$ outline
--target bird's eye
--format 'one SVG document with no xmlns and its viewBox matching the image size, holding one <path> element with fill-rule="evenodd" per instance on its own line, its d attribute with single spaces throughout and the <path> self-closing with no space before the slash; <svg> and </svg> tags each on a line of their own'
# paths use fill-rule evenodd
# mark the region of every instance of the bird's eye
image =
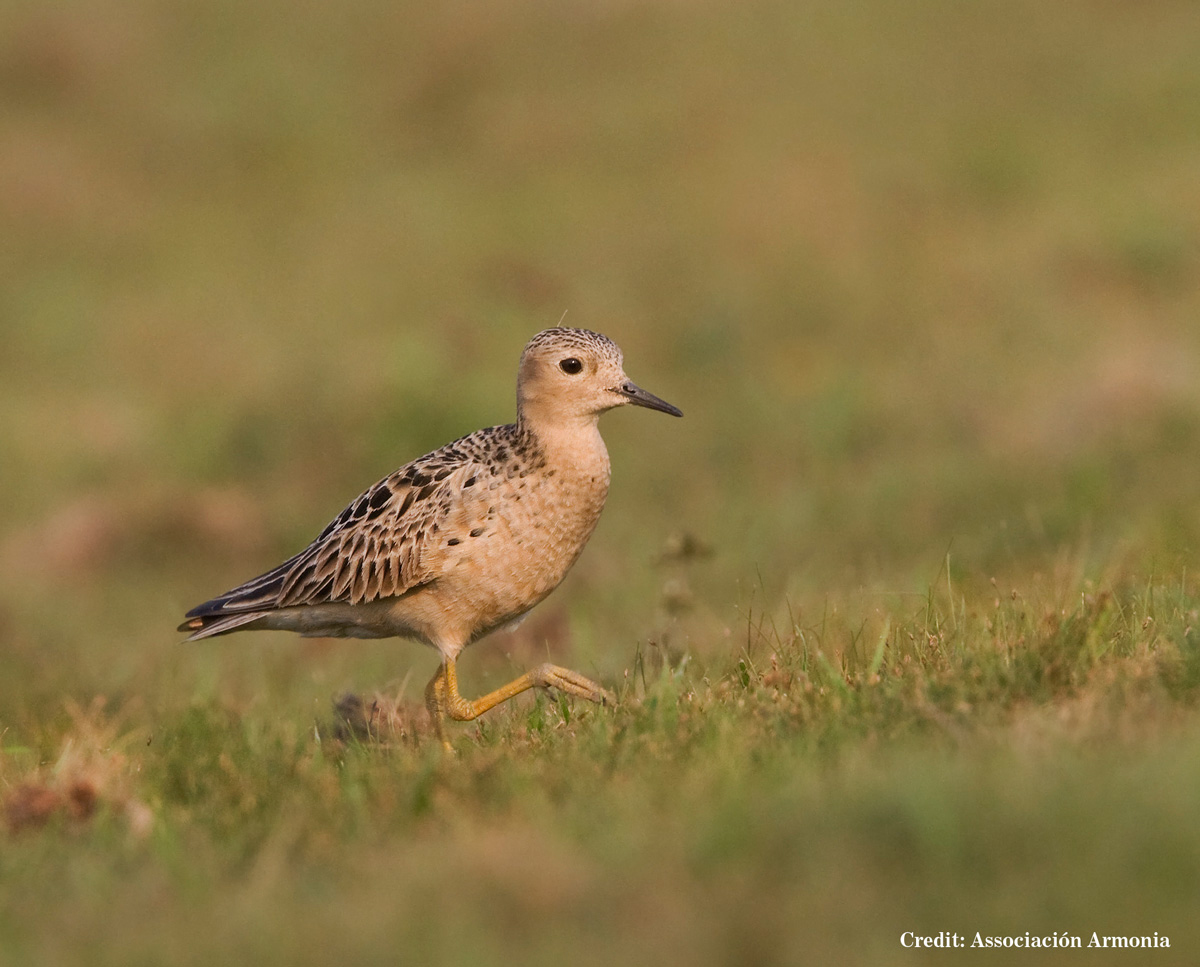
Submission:
<svg viewBox="0 0 1200 967">
<path fill-rule="evenodd" d="M 563 372 L 569 375 L 577 375 L 582 371 L 583 365 L 579 359 L 573 357 L 569 357 L 562 360 L 559 365 Z"/>
</svg>

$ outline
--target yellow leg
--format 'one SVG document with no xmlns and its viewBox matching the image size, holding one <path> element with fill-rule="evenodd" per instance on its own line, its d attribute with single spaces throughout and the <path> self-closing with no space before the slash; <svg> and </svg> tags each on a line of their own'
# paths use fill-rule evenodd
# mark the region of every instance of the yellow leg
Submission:
<svg viewBox="0 0 1200 967">
<path fill-rule="evenodd" d="M 445 665 L 441 664 L 427 686 L 425 692 L 426 705 L 437 737 L 447 751 L 453 750 L 444 733 L 445 701 L 444 697 L 445 687 Z"/>
<path fill-rule="evenodd" d="M 615 697 L 596 683 L 576 672 L 548 663 L 543 664 L 501 687 L 473 701 L 463 698 L 458 691 L 455 661 L 445 660 L 426 687 L 426 702 L 437 733 L 444 745 L 448 745 L 442 729 L 445 714 L 456 721 L 470 721 L 505 701 L 533 687 L 551 687 L 602 705 L 615 705 Z"/>
</svg>

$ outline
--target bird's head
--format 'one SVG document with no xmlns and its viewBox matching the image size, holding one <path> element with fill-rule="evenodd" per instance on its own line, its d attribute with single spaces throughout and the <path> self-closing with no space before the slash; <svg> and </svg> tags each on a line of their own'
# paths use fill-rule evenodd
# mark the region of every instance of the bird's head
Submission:
<svg viewBox="0 0 1200 967">
<path fill-rule="evenodd" d="M 594 423 L 601 413 L 619 406 L 634 404 L 682 417 L 680 410 L 634 384 L 624 373 L 622 353 L 618 346 L 606 336 L 583 329 L 553 328 L 538 333 L 526 346 L 521 357 L 518 379 L 518 410 L 520 419 L 535 426 L 539 424 L 563 425 L 575 422 Z"/>
</svg>

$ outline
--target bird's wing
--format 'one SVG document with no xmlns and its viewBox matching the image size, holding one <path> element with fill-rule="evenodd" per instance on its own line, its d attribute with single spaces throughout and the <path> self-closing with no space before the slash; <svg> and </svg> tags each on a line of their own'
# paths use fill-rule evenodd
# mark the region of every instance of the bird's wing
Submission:
<svg viewBox="0 0 1200 967">
<path fill-rule="evenodd" d="M 490 468 L 480 460 L 478 448 L 449 445 L 401 468 L 364 492 L 340 513 L 306 549 L 274 569 L 190 610 L 181 631 L 203 627 L 196 620 L 251 613 L 266 613 L 281 608 L 339 602 L 358 604 L 401 594 L 436 577 L 438 555 L 429 552 L 446 541 L 445 529 L 461 517 L 458 511 L 465 495 Z"/>
<path fill-rule="evenodd" d="M 424 548 L 438 535 L 440 517 L 452 499 L 453 485 L 448 483 L 453 471 L 442 470 L 443 479 L 424 482 L 423 474 L 413 482 L 388 478 L 366 491 L 342 513 L 279 580 L 275 607 L 341 602 L 357 604 L 400 594 L 431 579 L 422 561 Z"/>
</svg>

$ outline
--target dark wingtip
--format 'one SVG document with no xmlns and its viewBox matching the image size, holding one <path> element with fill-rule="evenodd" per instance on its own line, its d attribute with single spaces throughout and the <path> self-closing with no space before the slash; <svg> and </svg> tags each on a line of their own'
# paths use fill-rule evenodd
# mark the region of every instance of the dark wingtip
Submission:
<svg viewBox="0 0 1200 967">
<path fill-rule="evenodd" d="M 206 601 L 194 607 L 185 613 L 185 618 L 190 620 L 204 617 L 209 615 L 220 606 L 221 598 Z M 185 622 L 185 625 L 190 622 Z"/>
</svg>

